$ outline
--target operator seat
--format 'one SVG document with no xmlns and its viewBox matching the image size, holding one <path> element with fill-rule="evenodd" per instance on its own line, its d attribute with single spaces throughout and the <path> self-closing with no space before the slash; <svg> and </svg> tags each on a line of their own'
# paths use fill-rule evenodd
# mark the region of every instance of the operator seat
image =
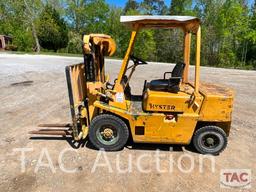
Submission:
<svg viewBox="0 0 256 192">
<path fill-rule="evenodd" d="M 181 62 L 178 62 L 173 69 L 173 71 L 171 72 L 165 72 L 164 75 L 164 79 L 160 79 L 152 80 L 152 81 L 148 83 L 147 87 L 151 90 L 158 91 L 167 91 L 171 92 L 176 93 L 180 90 L 179 86 L 181 79 L 182 79 L 185 66 L 185 63 Z M 171 77 L 168 79 L 165 78 L 167 73 L 171 73 Z"/>
</svg>

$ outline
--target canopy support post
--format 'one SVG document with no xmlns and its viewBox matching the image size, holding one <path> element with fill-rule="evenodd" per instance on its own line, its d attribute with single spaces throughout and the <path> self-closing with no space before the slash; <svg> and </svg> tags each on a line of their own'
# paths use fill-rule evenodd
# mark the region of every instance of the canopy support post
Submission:
<svg viewBox="0 0 256 192">
<path fill-rule="evenodd" d="M 135 43 L 135 38 L 136 40 L 137 33 L 139 29 L 139 25 L 137 24 L 136 24 L 132 31 L 129 45 L 125 56 L 123 60 L 122 64 L 117 80 L 116 84 L 120 84 L 122 80 L 123 76 L 125 73 L 127 69 L 128 64 L 130 55 L 131 54 Z"/>
<path fill-rule="evenodd" d="M 199 89 L 200 73 L 200 60 L 201 44 L 201 28 L 199 25 L 196 35 L 196 59 L 195 74 L 195 93 L 196 95 L 199 94 Z"/>
<path fill-rule="evenodd" d="M 191 33 L 187 31 L 184 34 L 184 63 L 186 64 L 185 67 L 184 71 L 183 80 L 182 78 L 183 83 L 188 83 L 189 70 L 190 62 L 190 54 L 191 38 Z"/>
</svg>

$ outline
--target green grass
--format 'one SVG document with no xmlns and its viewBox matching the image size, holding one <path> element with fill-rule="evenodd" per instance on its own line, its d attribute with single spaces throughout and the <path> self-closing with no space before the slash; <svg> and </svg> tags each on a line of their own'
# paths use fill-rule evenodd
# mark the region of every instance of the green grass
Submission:
<svg viewBox="0 0 256 192">
<path fill-rule="evenodd" d="M 41 51 L 40 53 L 32 52 L 15 51 L 9 51 L 6 53 L 15 54 L 21 54 L 36 55 L 46 55 L 61 56 L 76 57 L 82 57 L 82 54 L 65 53 L 47 52 Z"/>
<path fill-rule="evenodd" d="M 32 52 L 16 51 L 6 51 L 7 53 L 14 54 L 18 54 L 23 55 L 21 54 L 36 55 L 46 55 L 59 56 L 74 57 L 83 57 L 82 52 L 81 54 L 67 53 L 61 53 L 42 51 L 40 53 Z M 122 60 L 122 58 L 114 56 L 108 57 L 108 56 L 105 58 L 110 59 Z"/>
<path fill-rule="evenodd" d="M 19 54 L 23 55 L 21 54 L 36 55 L 47 55 L 60 56 L 75 57 L 80 57 L 84 56 L 81 54 L 67 53 L 49 52 L 41 51 L 40 53 L 32 52 L 15 51 L 14 51 L 7 51 L 7 53 L 14 54 Z M 115 56 L 111 56 L 113 57 L 107 57 L 105 58 L 112 59 L 122 60 L 123 59 Z"/>
</svg>

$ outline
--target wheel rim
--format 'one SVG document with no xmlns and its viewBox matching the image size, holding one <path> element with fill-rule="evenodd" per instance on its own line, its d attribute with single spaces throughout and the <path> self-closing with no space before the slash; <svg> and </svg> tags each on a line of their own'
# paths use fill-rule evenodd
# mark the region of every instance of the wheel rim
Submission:
<svg viewBox="0 0 256 192">
<path fill-rule="evenodd" d="M 200 146 L 203 146 L 201 147 L 207 150 L 213 150 L 213 151 L 221 149 L 221 148 L 224 143 L 223 144 L 223 139 L 221 139 L 221 135 L 217 133 L 203 133 L 200 138 L 199 140 L 200 144 Z"/>
<path fill-rule="evenodd" d="M 117 130 L 114 126 L 110 125 L 105 125 L 103 126 L 98 129 L 97 128 L 96 134 L 98 141 L 100 141 L 102 144 L 107 145 L 112 145 L 116 143 L 118 141 L 119 137 Z"/>
</svg>

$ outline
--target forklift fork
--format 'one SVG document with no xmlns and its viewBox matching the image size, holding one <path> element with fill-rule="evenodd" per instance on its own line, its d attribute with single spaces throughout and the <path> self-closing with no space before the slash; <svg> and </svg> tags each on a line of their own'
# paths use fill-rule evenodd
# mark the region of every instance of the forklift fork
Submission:
<svg viewBox="0 0 256 192">
<path fill-rule="evenodd" d="M 45 127 L 47 128 L 36 130 L 30 131 L 29 134 L 44 135 L 53 135 L 66 136 L 68 135 L 73 136 L 74 140 L 80 140 L 80 139 L 85 137 L 85 135 L 86 131 L 82 131 L 80 128 L 80 121 L 79 112 L 76 113 L 76 111 L 79 111 L 78 108 L 85 99 L 86 95 L 86 87 L 83 80 L 85 74 L 84 73 L 84 64 L 76 64 L 78 65 L 74 65 L 66 66 L 66 68 L 65 68 L 67 84 L 68 92 L 72 122 L 73 123 L 57 124 L 41 124 L 37 126 L 40 127 Z"/>
<path fill-rule="evenodd" d="M 41 124 L 37 126 L 40 127 L 46 127 L 46 128 L 30 131 L 29 134 L 42 135 L 43 135 L 64 136 L 72 135 L 72 124 L 66 123 L 68 124 Z"/>
</svg>

